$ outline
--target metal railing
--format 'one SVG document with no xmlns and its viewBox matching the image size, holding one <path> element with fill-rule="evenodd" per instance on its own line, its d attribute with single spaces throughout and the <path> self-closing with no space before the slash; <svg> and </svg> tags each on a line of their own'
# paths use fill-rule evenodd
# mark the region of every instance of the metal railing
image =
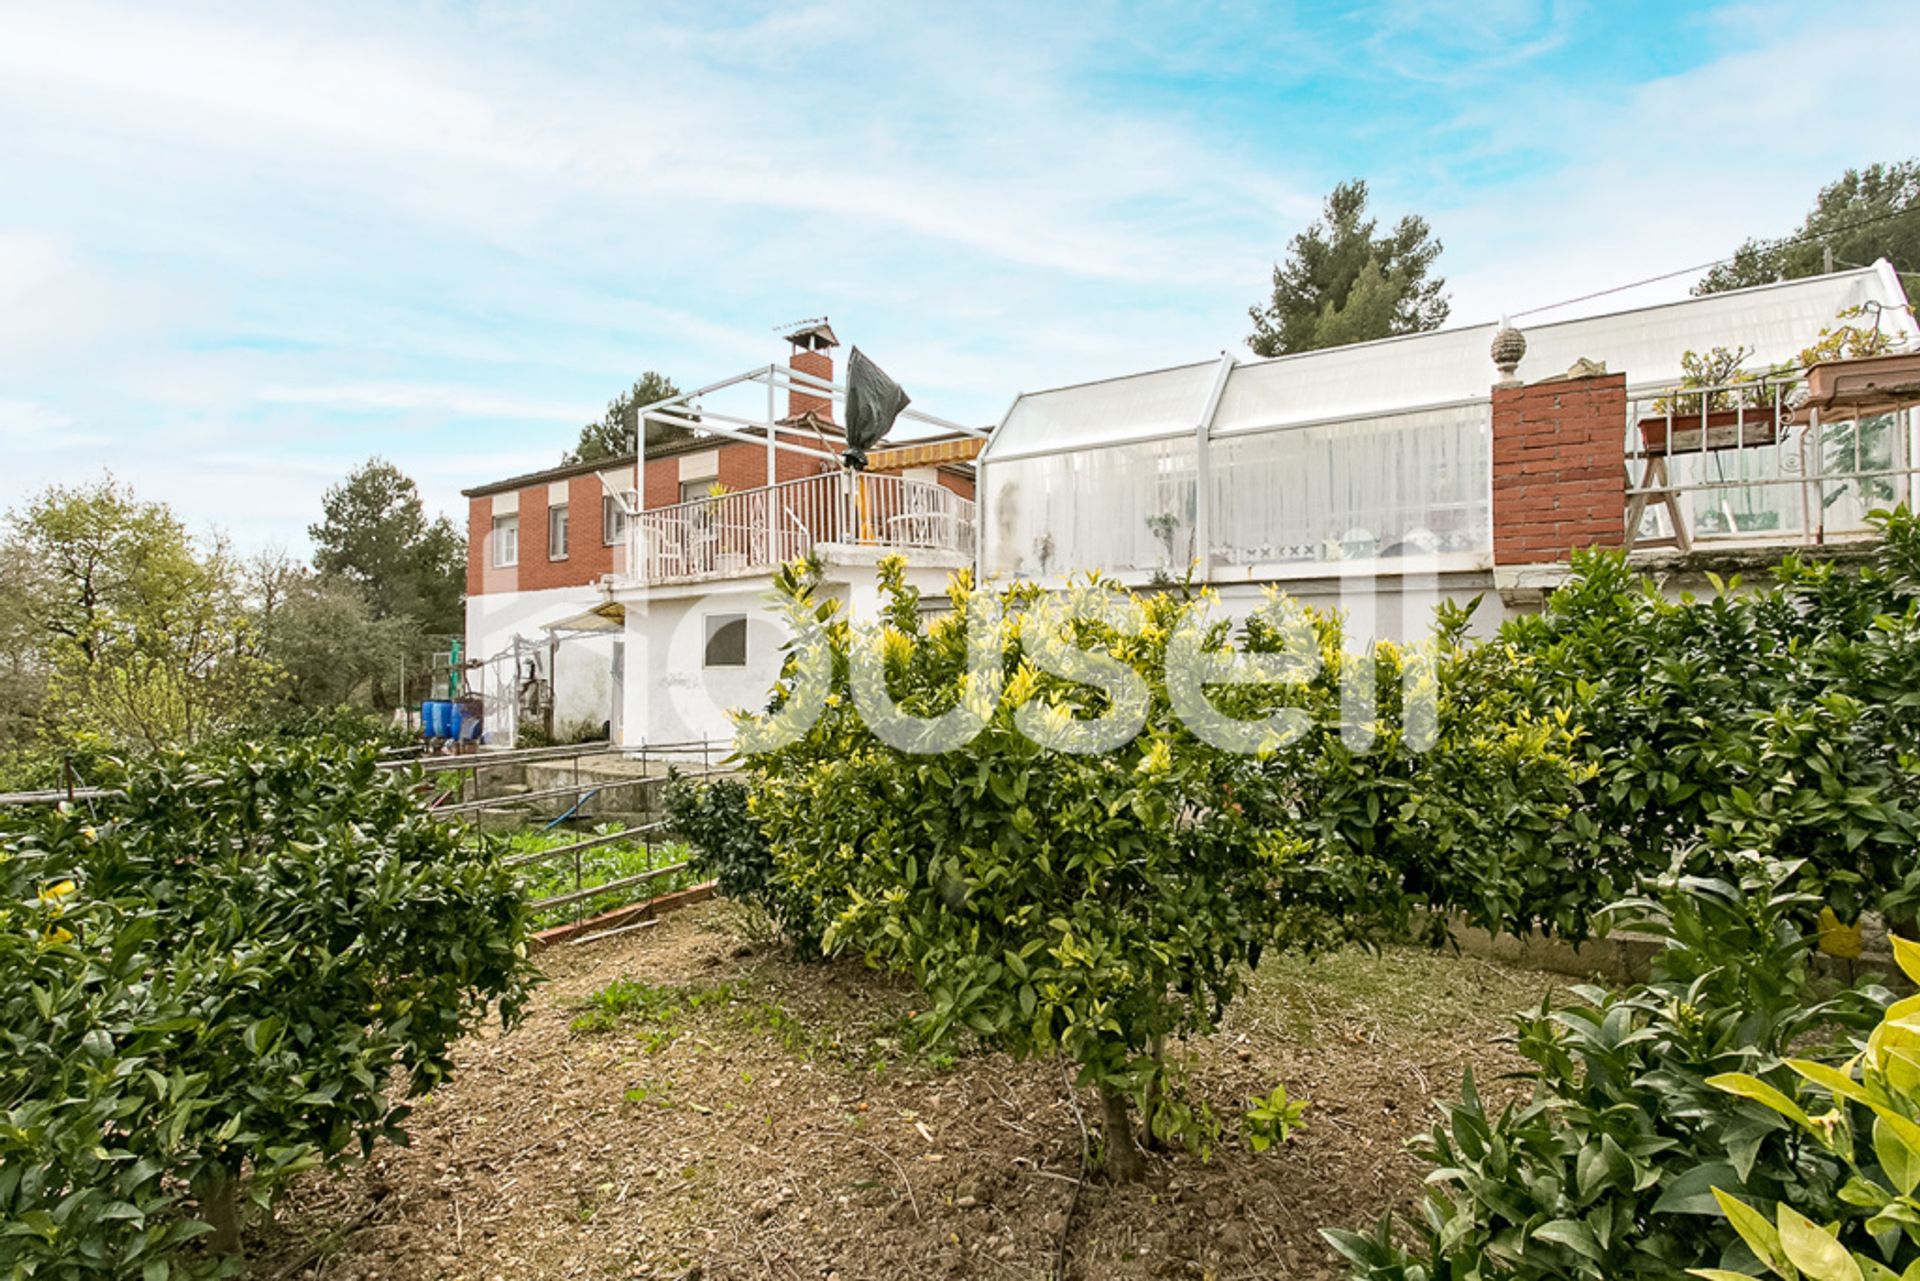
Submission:
<svg viewBox="0 0 1920 1281">
<path fill-rule="evenodd" d="M 528 887 L 528 908 L 544 926 L 575 924 L 609 910 L 621 910 L 646 896 L 641 887 L 673 889 L 691 880 L 683 846 L 657 808 L 658 790 L 671 769 L 684 778 L 707 778 L 732 771 L 732 743 L 708 738 L 663 743 L 591 744 L 436 758 L 437 771 L 459 770 L 457 787 L 448 787 L 427 804 L 434 817 L 458 824 L 480 820 L 488 810 L 526 813 L 526 828 L 543 832 L 578 832 L 578 838 L 504 859 Z M 572 780 L 523 792 L 487 786 L 478 771 L 488 768 L 570 768 Z M 590 802 L 638 787 L 639 795 L 618 802 L 617 811 L 640 819 L 613 832 L 581 832 L 577 825 L 596 821 L 582 811 Z M 593 771 L 590 766 L 615 761 L 640 769 L 630 777 Z M 494 839 L 475 829 L 471 839 Z"/>
<path fill-rule="evenodd" d="M 1760 545 L 1783 543 L 1814 544 L 1867 532 L 1869 512 L 1911 500 L 1920 463 L 1920 412 L 1910 409 L 1883 414 L 1793 422 L 1796 392 L 1805 384 L 1797 374 L 1703 387 L 1630 392 L 1625 433 L 1627 547 L 1669 545 L 1685 551 L 1697 543 Z"/>
<path fill-rule="evenodd" d="M 849 543 L 907 550 L 924 549 L 972 555 L 974 543 L 974 503 L 941 486 L 893 475 L 841 472 L 803 478 L 766 487 L 725 493 L 637 513 L 628 525 L 629 563 L 638 582 L 647 583 L 714 578 L 770 570 L 825 543 Z"/>
</svg>

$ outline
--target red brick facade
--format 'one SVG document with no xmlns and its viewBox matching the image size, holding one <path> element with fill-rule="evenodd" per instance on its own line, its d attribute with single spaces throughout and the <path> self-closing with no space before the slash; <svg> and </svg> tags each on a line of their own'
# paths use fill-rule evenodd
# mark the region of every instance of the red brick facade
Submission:
<svg viewBox="0 0 1920 1281">
<path fill-rule="evenodd" d="M 488 545 L 491 521 L 492 501 L 490 496 L 470 498 L 469 538 L 466 593 L 470 596 L 481 594 L 485 589 L 484 574 L 489 549 Z"/>
<path fill-rule="evenodd" d="M 535 480 L 517 489 L 519 524 L 517 565 L 493 567 L 490 540 L 495 501 L 489 494 L 470 498 L 468 565 L 468 595 L 587 586 L 616 571 L 615 548 L 603 544 L 603 499 L 607 491 L 596 471 L 563 478 L 567 487 L 569 514 L 568 556 L 560 560 L 549 555 L 548 480 Z M 715 480 L 736 492 L 765 486 L 767 465 L 765 445 L 725 440 L 714 442 Z M 681 502 L 681 462 L 708 452 L 692 449 L 646 460 L 642 504 L 647 510 Z M 791 481 L 835 470 L 835 463 L 784 448 L 775 452 L 775 482 Z M 806 432 L 783 432 L 783 439 L 808 448 L 832 450 L 837 442 Z M 942 470 L 938 482 L 964 497 L 973 498 L 972 478 Z"/>
<path fill-rule="evenodd" d="M 646 464 L 644 490 L 641 499 L 642 506 L 648 510 L 672 505 L 680 501 L 679 459 L 675 457 L 649 460 Z"/>
<path fill-rule="evenodd" d="M 826 351 L 796 349 L 788 360 L 792 369 L 830 383 L 833 378 L 833 360 Z M 831 422 L 832 416 L 832 401 L 830 395 L 823 394 L 817 395 L 790 388 L 788 416 L 794 419 L 809 411 Z"/>
<path fill-rule="evenodd" d="M 565 478 L 569 518 L 566 557 L 558 559 L 551 557 L 548 483 L 543 481 L 523 486 L 517 492 L 519 525 L 517 562 L 514 566 L 493 567 L 490 540 L 494 499 L 485 495 L 470 498 L 468 569 L 468 595 L 585 586 L 615 571 L 615 548 L 603 542 L 603 497 L 607 491 L 596 471 Z"/>
<path fill-rule="evenodd" d="M 1494 561 L 1505 566 L 1566 560 L 1572 549 L 1589 546 L 1619 547 L 1624 544 L 1625 484 L 1622 456 L 1626 410 L 1625 374 L 1605 374 L 1589 377 L 1554 379 L 1523 386 L 1496 386 L 1492 392 L 1492 482 Z"/>
</svg>

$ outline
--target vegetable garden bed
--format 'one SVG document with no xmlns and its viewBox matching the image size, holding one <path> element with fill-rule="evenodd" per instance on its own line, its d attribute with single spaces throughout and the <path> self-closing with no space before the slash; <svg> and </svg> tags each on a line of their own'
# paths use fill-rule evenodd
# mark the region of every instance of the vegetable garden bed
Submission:
<svg viewBox="0 0 1920 1281">
<path fill-rule="evenodd" d="M 524 830 L 507 837 L 507 862 L 521 876 L 528 900 L 537 906 L 531 923 L 536 931 L 573 924 L 616 908 L 677 892 L 700 880 L 685 867 L 689 849 L 682 843 L 660 838 L 662 834 L 613 822 L 596 825 L 590 830 L 560 828 Z"/>
<path fill-rule="evenodd" d="M 550 978 L 522 1027 L 503 1035 L 493 1028 L 461 1045 L 456 1077 L 420 1105 L 408 1150 L 383 1146 L 365 1168 L 307 1178 L 280 1208 L 275 1238 L 259 1252 L 254 1275 L 326 1278 L 797 1277 L 1051 1277 L 1062 1256 L 1073 1278 L 1344 1276 L 1316 1228 L 1367 1223 L 1389 1207 L 1411 1208 L 1423 1170 L 1402 1148 L 1471 1067 L 1495 1097 L 1516 1060 L 1498 1041 L 1511 1011 L 1535 1004 L 1557 979 L 1484 961 L 1407 949 L 1338 952 L 1314 964 L 1270 956 L 1219 1034 L 1195 1042 L 1192 1088 L 1227 1118 L 1279 1084 L 1313 1104 L 1294 1140 L 1256 1156 L 1229 1130 L 1206 1163 L 1188 1156 L 1152 1161 L 1144 1183 L 1118 1188 L 1082 1175 L 1082 1123 L 1097 1132 L 1092 1093 L 1068 1089 L 1059 1067 L 987 1052 L 931 1059 L 902 1043 L 903 1019 L 922 997 L 849 963 L 797 963 L 751 939 L 736 908 L 716 903 L 674 914 L 644 933 L 544 955 Z"/>
</svg>

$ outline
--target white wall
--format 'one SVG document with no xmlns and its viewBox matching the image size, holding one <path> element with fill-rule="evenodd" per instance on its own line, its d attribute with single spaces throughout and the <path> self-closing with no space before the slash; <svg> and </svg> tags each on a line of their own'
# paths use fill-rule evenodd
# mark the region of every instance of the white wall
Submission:
<svg viewBox="0 0 1920 1281">
<path fill-rule="evenodd" d="M 715 586 L 700 594 L 647 600 L 626 599 L 625 697 L 622 742 L 660 744 L 706 740 L 728 743 L 734 735 L 727 711 L 739 708 L 758 710 L 764 706 L 779 670 L 786 633 L 776 605 L 766 600 L 767 583 L 757 578 L 736 584 Z M 707 618 L 717 615 L 747 616 L 747 661 L 744 667 L 706 667 L 705 660 Z"/>
<path fill-rule="evenodd" d="M 487 742 L 505 743 L 512 732 L 514 692 L 518 684 L 512 657 L 515 636 L 521 639 L 521 675 L 529 658 L 536 663 L 541 676 L 554 681 L 556 731 L 567 732 L 584 722 L 596 727 L 614 717 L 613 646 L 623 638 L 617 633 L 563 640 L 558 648 L 558 674 L 548 670 L 547 625 L 570 619 L 600 604 L 602 599 L 594 588 L 573 587 L 524 592 L 485 593 L 467 598 L 467 659 L 485 664 L 479 671 L 469 673 L 469 686 L 487 702 Z"/>
<path fill-rule="evenodd" d="M 709 584 L 702 588 L 638 589 L 619 595 L 626 611 L 626 661 L 623 743 L 731 742 L 733 729 L 728 710 L 763 710 L 784 657 L 780 648 L 789 636 L 777 603 L 770 599 L 770 580 L 758 578 Z M 872 622 L 881 607 L 872 549 L 822 548 L 825 575 L 820 594 L 840 601 L 847 617 L 858 623 Z M 704 665 L 707 617 L 743 613 L 748 619 L 747 664 L 738 668 L 709 668 Z M 944 593 L 951 566 L 910 567 L 907 580 L 928 599 Z"/>
<path fill-rule="evenodd" d="M 1341 612 L 1345 617 L 1350 645 L 1364 638 L 1379 638 L 1401 643 L 1416 642 L 1432 634 L 1435 609 L 1443 599 L 1463 607 L 1480 597 L 1469 634 L 1490 637 L 1504 621 L 1518 611 L 1504 603 L 1489 571 L 1401 576 L 1356 576 L 1348 580 L 1316 579 L 1277 583 L 1282 590 L 1303 604 L 1324 612 Z M 1216 588 L 1227 613 L 1242 618 L 1264 602 L 1264 584 L 1225 584 Z"/>
</svg>

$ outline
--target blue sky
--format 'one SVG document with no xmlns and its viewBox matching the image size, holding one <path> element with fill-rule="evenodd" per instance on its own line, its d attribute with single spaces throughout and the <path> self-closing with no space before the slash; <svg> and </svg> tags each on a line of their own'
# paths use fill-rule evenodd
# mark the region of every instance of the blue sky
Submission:
<svg viewBox="0 0 1920 1281">
<path fill-rule="evenodd" d="M 693 386 L 780 356 L 779 323 L 826 312 L 935 414 L 990 422 L 1018 391 L 1238 349 L 1273 262 L 1338 179 L 1366 176 L 1384 218 L 1417 209 L 1441 235 L 1457 324 L 1478 321 L 1708 259 L 1797 222 L 1819 186 L 1849 166 L 1920 152 L 1899 87 L 1920 51 L 1920 4 L 1708 6 L 1395 0 L 1369 5 L 652 4 L 15 4 L 0 0 L 0 506 L 104 468 L 248 549 L 304 546 L 324 486 L 376 452 L 417 476 L 432 506 L 460 514 L 460 487 L 549 464 L 611 395 L 648 367 Z M 1683 279 L 1583 308 L 1590 311 L 1684 294 Z"/>
</svg>

